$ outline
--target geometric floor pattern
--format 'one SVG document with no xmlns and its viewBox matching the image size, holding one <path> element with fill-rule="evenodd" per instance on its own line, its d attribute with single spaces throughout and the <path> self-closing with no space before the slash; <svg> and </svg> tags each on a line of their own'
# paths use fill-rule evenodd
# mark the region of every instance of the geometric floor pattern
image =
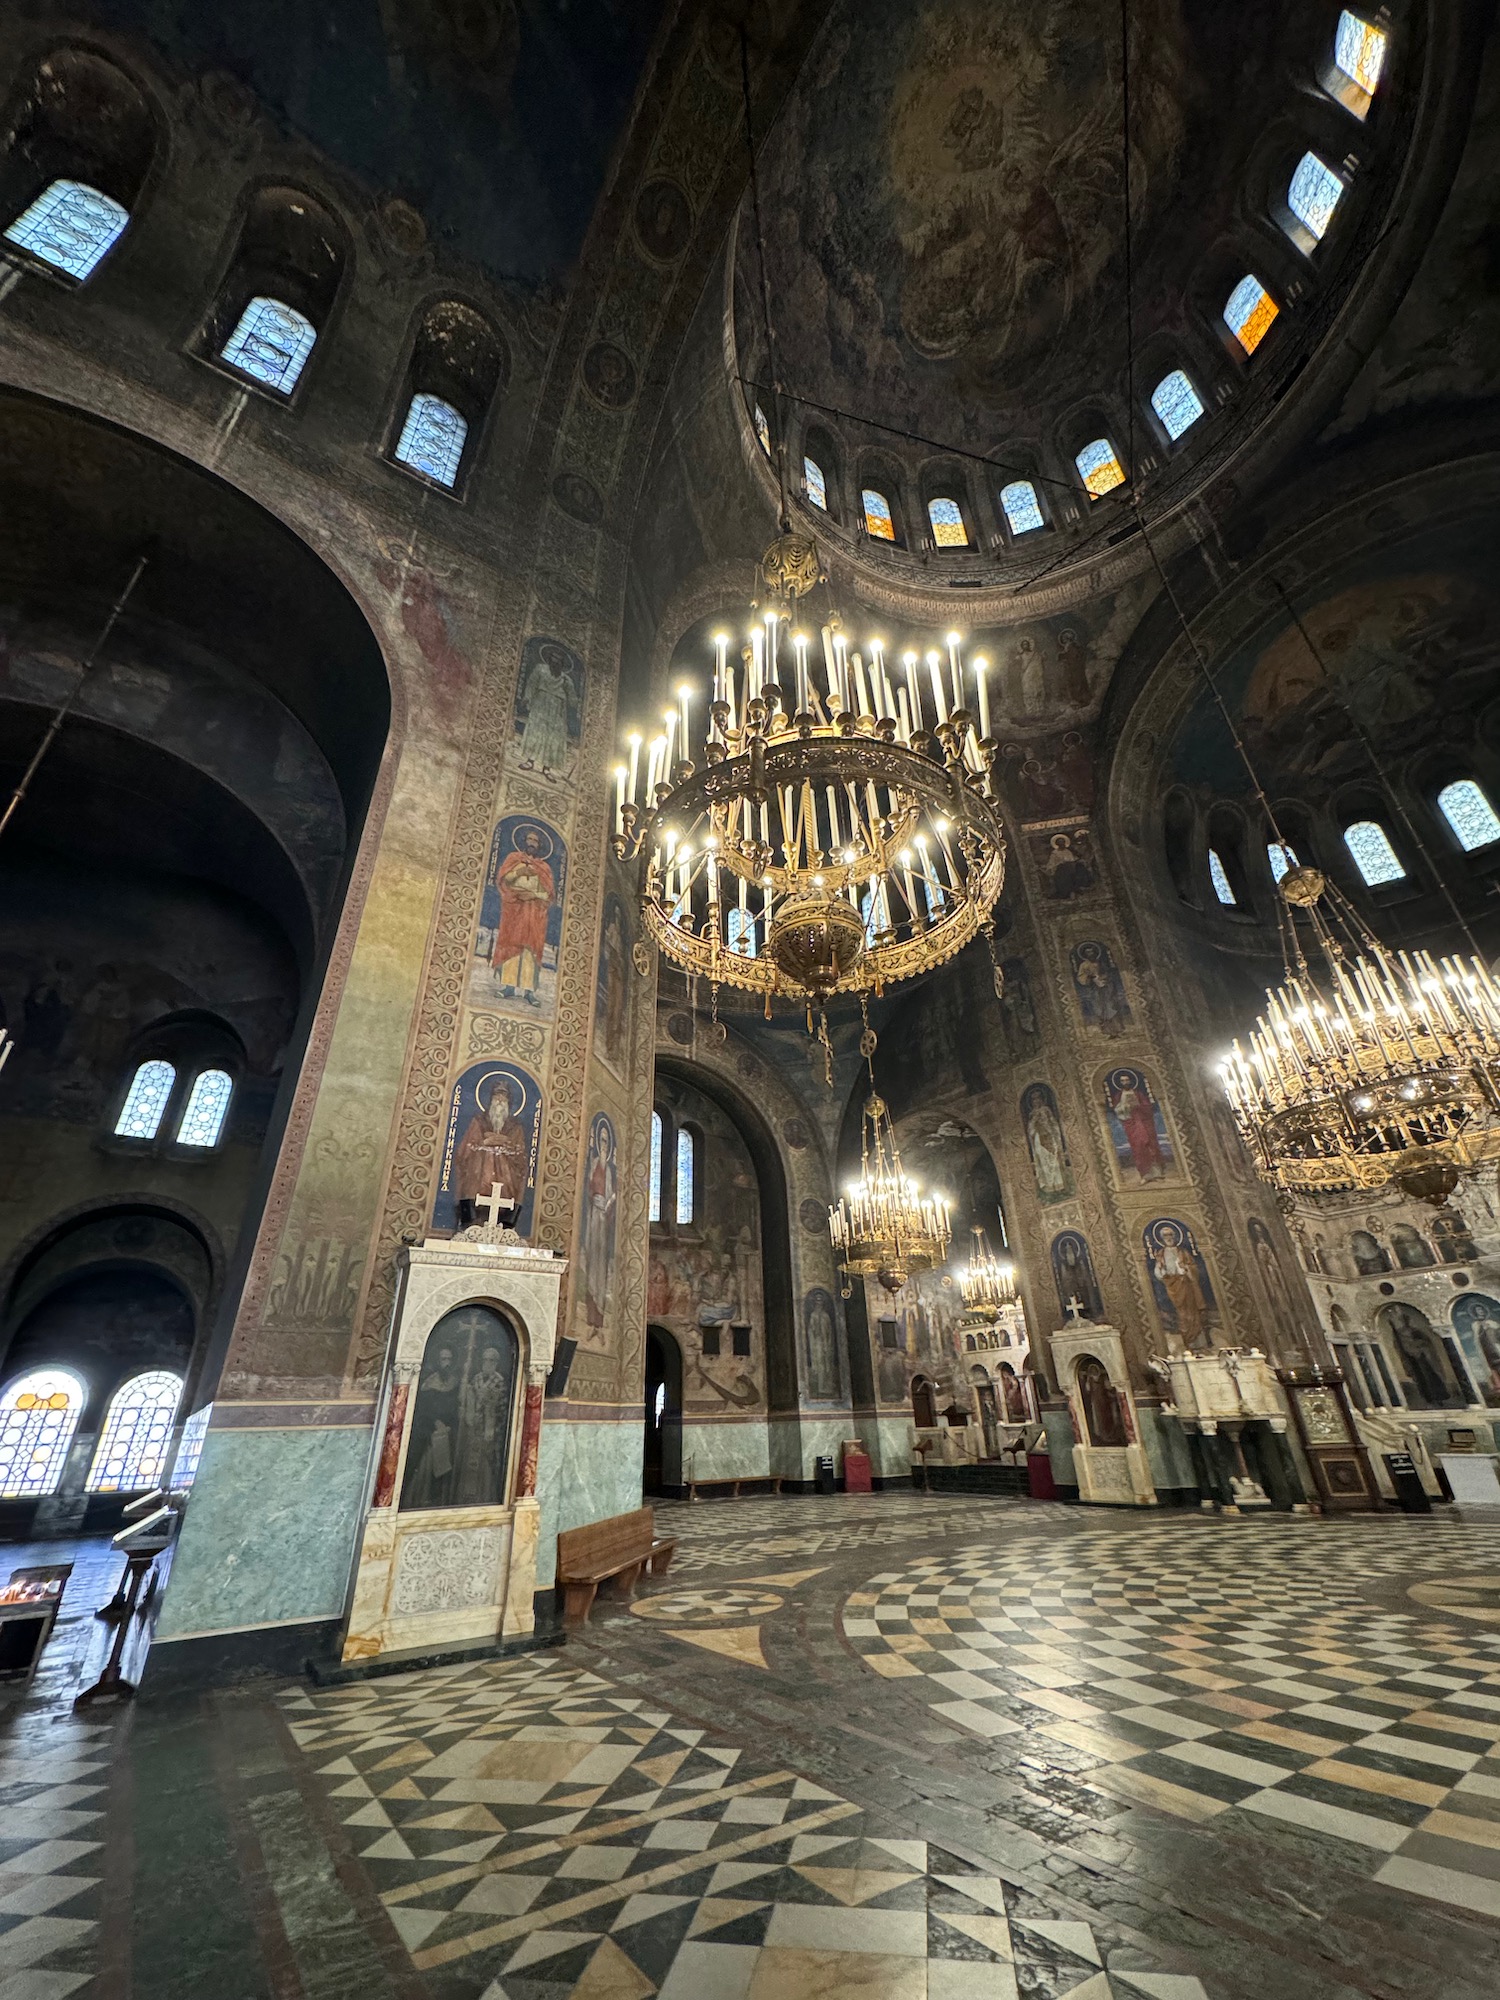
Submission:
<svg viewBox="0 0 1500 2000">
<path fill-rule="evenodd" d="M 864 1547 L 877 1547 L 931 1535 L 950 1535 L 973 1515 L 972 1504 L 960 1498 L 933 1496 L 914 1511 L 911 1495 L 876 1495 L 862 1496 L 857 1520 L 844 1517 L 830 1522 L 827 1508 L 815 1499 L 789 1497 L 777 1503 L 777 1513 L 788 1518 L 786 1531 L 752 1536 L 735 1517 L 739 1506 L 712 1503 L 656 1504 L 658 1534 L 681 1537 L 671 1564 L 674 1572 L 833 1553 Z"/>
<path fill-rule="evenodd" d="M 1086 1754 L 1079 1782 L 1112 1797 L 1200 1824 L 1227 1814 L 1254 1814 L 1344 1842 L 1378 1883 L 1500 1919 L 1500 1637 L 1487 1622 L 1464 1626 L 1371 1602 L 1371 1583 L 1421 1564 L 1429 1603 L 1448 1568 L 1473 1581 L 1452 1598 L 1486 1602 L 1474 1569 L 1500 1577 L 1500 1532 L 1470 1529 L 1447 1551 L 1428 1523 L 1329 1537 L 1296 1521 L 1255 1523 L 1245 1540 L 1196 1538 L 1176 1565 L 1149 1523 L 1070 1537 L 1065 1560 L 1038 1573 L 1031 1548 L 959 1547 L 874 1577 L 843 1600 L 842 1633 L 870 1670 L 922 1696 L 944 1720 L 989 1740 L 1031 1731 Z"/>
<path fill-rule="evenodd" d="M 88 1984 L 92 1945 L 99 1924 L 104 1803 L 111 1724 L 26 1716 L 12 1710 L 0 1740 L 0 2000 L 63 2000 Z"/>
<path fill-rule="evenodd" d="M 874 1817 L 835 1793 L 688 1727 L 593 1675 L 542 1655 L 280 1697 L 286 1723 L 328 1794 L 412 1960 L 433 1992 L 508 2000 L 806 2000 L 839 1994 L 877 2000 L 1209 2000 L 1199 1979 L 1152 1968 L 1137 1952 L 1119 1953 L 1096 1927 L 924 1841 L 893 1837 Z"/>
</svg>

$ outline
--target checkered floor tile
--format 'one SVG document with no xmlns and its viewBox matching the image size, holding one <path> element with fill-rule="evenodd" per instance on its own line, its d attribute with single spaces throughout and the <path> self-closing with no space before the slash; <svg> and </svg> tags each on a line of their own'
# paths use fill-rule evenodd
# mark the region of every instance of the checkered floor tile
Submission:
<svg viewBox="0 0 1500 2000">
<path fill-rule="evenodd" d="M 0 2000 L 63 2000 L 89 1983 L 93 1943 L 99 1928 L 107 1754 L 114 1730 L 110 1722 L 87 1722 L 22 1713 L 0 1736 Z"/>
<path fill-rule="evenodd" d="M 871 1495 L 838 1498 L 791 1496 L 755 1504 L 762 1534 L 746 1530 L 744 1503 L 655 1503 L 658 1533 L 678 1538 L 673 1572 L 818 1556 L 861 1547 L 879 1547 L 934 1536 L 963 1536 L 972 1530 L 973 1507 L 967 1500 L 934 1496 L 914 1508 L 912 1496 Z"/>
</svg>

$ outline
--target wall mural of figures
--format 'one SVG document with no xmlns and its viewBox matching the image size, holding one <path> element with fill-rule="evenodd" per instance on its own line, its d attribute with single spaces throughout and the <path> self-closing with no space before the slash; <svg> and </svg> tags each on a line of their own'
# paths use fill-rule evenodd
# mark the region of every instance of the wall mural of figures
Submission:
<svg viewBox="0 0 1500 2000">
<path fill-rule="evenodd" d="M 1032 851 L 1042 882 L 1044 894 L 1053 901 L 1071 901 L 1094 887 L 1096 879 L 1091 834 L 1086 824 L 1058 831 L 1036 833 L 1031 836 Z"/>
<path fill-rule="evenodd" d="M 1454 1301 L 1450 1309 L 1451 1321 L 1486 1405 L 1493 1409 L 1500 1409 L 1500 1301 L 1486 1294 L 1470 1291 Z"/>
<path fill-rule="evenodd" d="M 1260 1270 L 1277 1318 L 1277 1331 L 1283 1339 L 1293 1343 L 1301 1329 L 1302 1319 L 1295 1307 L 1280 1257 L 1269 1228 L 1259 1217 L 1249 1220 L 1247 1232 L 1253 1256 Z"/>
<path fill-rule="evenodd" d="M 1146 1073 L 1138 1068 L 1122 1067 L 1110 1071 L 1103 1081 L 1106 1118 L 1122 1183 L 1129 1187 L 1164 1179 L 1175 1170 L 1175 1157 L 1162 1109 L 1152 1090 Z"/>
<path fill-rule="evenodd" d="M 513 1225 L 523 1237 L 530 1231 L 534 1201 L 534 1181 L 542 1101 L 539 1086 L 527 1072 L 512 1064 L 481 1062 L 465 1071 L 453 1088 L 445 1137 L 442 1172 L 433 1213 L 433 1229 L 456 1229 L 459 1204 L 488 1196 L 493 1183 L 518 1206 Z"/>
<path fill-rule="evenodd" d="M 567 847 L 557 830 L 538 818 L 512 813 L 500 819 L 493 833 L 469 988 L 470 1004 L 549 1020 L 554 1013 L 567 865 Z"/>
<path fill-rule="evenodd" d="M 1024 957 L 1015 956 L 1002 959 L 1003 990 L 999 1002 L 1002 1029 L 1007 1050 L 1013 1060 L 1020 1060 L 1035 1053 L 1042 1043 L 1035 1007 L 1029 971 Z"/>
<path fill-rule="evenodd" d="M 1448 1409 L 1468 1407 L 1472 1395 L 1448 1343 L 1439 1337 L 1425 1311 L 1405 1301 L 1397 1300 L 1381 1306 L 1375 1314 L 1375 1325 L 1386 1337 L 1386 1349 L 1393 1350 L 1402 1389 L 1408 1403 L 1417 1408 Z"/>
<path fill-rule="evenodd" d="M 1046 1204 L 1069 1198 L 1075 1191 L 1073 1174 L 1055 1095 L 1050 1086 L 1042 1081 L 1029 1085 L 1020 1099 L 1020 1112 L 1039 1198 Z"/>
<path fill-rule="evenodd" d="M 560 781 L 573 776 L 580 738 L 586 671 L 582 659 L 562 641 L 543 635 L 534 635 L 525 641 L 518 683 L 514 728 L 518 768 L 547 780 Z"/>
<path fill-rule="evenodd" d="M 1187 1349 L 1212 1347 L 1212 1330 L 1218 1319 L 1218 1307 L 1207 1266 L 1191 1228 L 1181 1219 L 1166 1217 L 1153 1220 L 1142 1231 L 1146 1269 L 1164 1329 Z"/>
<path fill-rule="evenodd" d="M 400 1504 L 401 1511 L 505 1505 L 508 1461 L 519 1353 L 517 1335 L 508 1320 L 495 1309 L 478 1304 L 460 1307 L 443 1316 L 428 1337 L 418 1375 Z"/>
<path fill-rule="evenodd" d="M 1035 743 L 1006 742 L 1001 749 L 1005 790 L 1013 797 L 1023 821 L 1031 823 L 1053 821 L 1089 812 L 1094 800 L 1094 778 L 1092 756 L 1080 732 L 1068 730 L 1061 738 Z"/>
<path fill-rule="evenodd" d="M 1106 1317 L 1087 1239 L 1077 1230 L 1062 1231 L 1052 1242 L 1051 1257 L 1063 1325 L 1069 1324 L 1069 1305 L 1076 1299 L 1084 1317 L 1102 1322 Z"/>
<path fill-rule="evenodd" d="M 624 1081 L 628 1054 L 628 987 L 633 940 L 632 925 L 622 898 L 611 891 L 604 900 L 596 980 L 594 1051 L 620 1081 Z"/>
<path fill-rule="evenodd" d="M 802 1301 L 803 1344 L 805 1360 L 804 1399 L 810 1401 L 837 1401 L 841 1395 L 841 1375 L 838 1356 L 840 1315 L 832 1295 L 826 1288 L 819 1286 L 808 1290 Z"/>
<path fill-rule="evenodd" d="M 1099 940 L 1086 940 L 1074 945 L 1070 954 L 1073 980 L 1083 1021 L 1107 1038 L 1114 1039 L 1126 1032 L 1134 1020 L 1121 973 L 1108 946 Z"/>
<path fill-rule="evenodd" d="M 614 1257 L 618 1195 L 617 1149 L 614 1125 L 602 1112 L 592 1120 L 585 1171 L 579 1244 L 579 1288 L 586 1326 L 602 1330 L 607 1322 Z"/>
</svg>

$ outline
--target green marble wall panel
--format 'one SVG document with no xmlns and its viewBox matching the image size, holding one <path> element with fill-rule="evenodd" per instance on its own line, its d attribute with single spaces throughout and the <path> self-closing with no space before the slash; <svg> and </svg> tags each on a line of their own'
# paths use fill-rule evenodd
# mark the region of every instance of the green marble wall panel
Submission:
<svg viewBox="0 0 1500 2000">
<path fill-rule="evenodd" d="M 163 1640 L 318 1618 L 341 1617 L 344 1611 L 364 1493 L 370 1443 L 368 1428 L 344 1427 L 328 1429 L 209 1429 L 176 1554 L 156 1635 Z"/>
<path fill-rule="evenodd" d="M 643 1424 L 638 1418 L 628 1422 L 544 1421 L 540 1440 L 538 1486 L 540 1524 L 536 1575 L 539 1590 L 549 1587 L 555 1575 L 557 1533 L 568 1528 L 633 1510 L 642 1505 Z"/>
<path fill-rule="evenodd" d="M 1146 1451 L 1153 1482 L 1158 1489 L 1196 1488 L 1197 1482 L 1190 1447 L 1180 1422 L 1152 1407 L 1136 1405 L 1136 1412 L 1141 1439 Z"/>
<path fill-rule="evenodd" d="M 682 1475 L 685 1483 L 688 1479 L 709 1480 L 723 1478 L 765 1476 L 771 1471 L 769 1439 L 765 1422 L 708 1423 L 698 1424 L 688 1419 L 682 1425 Z"/>
<path fill-rule="evenodd" d="M 1066 1410 L 1047 1410 L 1042 1414 L 1054 1482 L 1064 1486 L 1076 1486 L 1078 1482 L 1073 1460 L 1074 1437 L 1070 1418 Z"/>
</svg>

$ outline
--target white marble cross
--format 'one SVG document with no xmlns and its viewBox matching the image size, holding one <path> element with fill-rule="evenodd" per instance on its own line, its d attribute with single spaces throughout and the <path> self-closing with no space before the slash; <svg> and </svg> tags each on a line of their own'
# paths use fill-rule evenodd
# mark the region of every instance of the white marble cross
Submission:
<svg viewBox="0 0 1500 2000">
<path fill-rule="evenodd" d="M 499 1214 L 501 1210 L 513 1211 L 515 1205 L 511 1197 L 502 1191 L 501 1184 L 497 1182 L 492 1182 L 489 1194 L 475 1198 L 475 1210 L 484 1212 L 487 1223 L 493 1227 L 499 1226 Z"/>
<path fill-rule="evenodd" d="M 1083 1302 L 1075 1294 L 1067 1300 L 1066 1310 L 1070 1323 L 1077 1324 L 1084 1318 Z"/>
</svg>

